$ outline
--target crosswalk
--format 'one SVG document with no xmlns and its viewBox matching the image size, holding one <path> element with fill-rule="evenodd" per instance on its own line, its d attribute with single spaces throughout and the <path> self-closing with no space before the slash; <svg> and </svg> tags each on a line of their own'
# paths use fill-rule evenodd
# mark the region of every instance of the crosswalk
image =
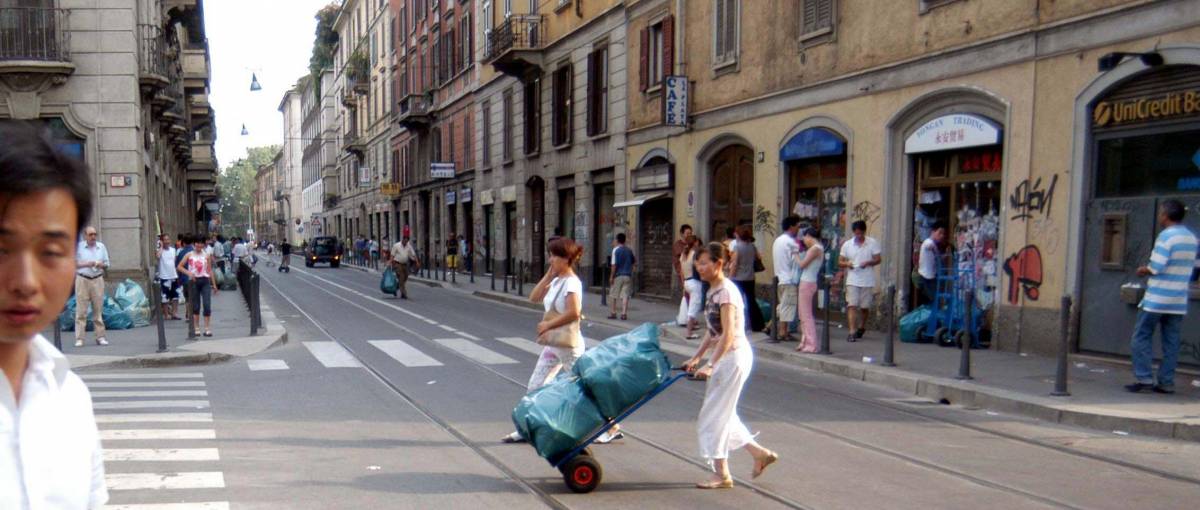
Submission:
<svg viewBox="0 0 1200 510">
<path fill-rule="evenodd" d="M 93 397 L 93 406 L 99 431 L 106 471 L 105 481 L 111 500 L 104 510 L 227 510 L 231 507 L 223 497 L 225 485 L 224 473 L 219 470 L 220 455 L 203 373 L 194 372 L 140 372 L 125 373 L 81 374 Z"/>
</svg>

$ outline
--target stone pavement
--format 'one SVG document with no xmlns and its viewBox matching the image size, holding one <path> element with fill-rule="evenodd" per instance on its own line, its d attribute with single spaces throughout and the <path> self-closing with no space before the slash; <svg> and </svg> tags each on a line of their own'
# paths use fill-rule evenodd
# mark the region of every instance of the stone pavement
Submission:
<svg viewBox="0 0 1200 510">
<path fill-rule="evenodd" d="M 849 343 L 842 325 L 831 323 L 831 355 L 805 354 L 794 351 L 796 342 L 768 343 L 763 332 L 750 336 L 759 357 L 900 390 L 933 401 L 1019 414 L 1053 422 L 1107 431 L 1120 435 L 1132 434 L 1200 441 L 1200 370 L 1184 368 L 1177 374 L 1176 395 L 1130 394 L 1121 387 L 1133 380 L 1127 360 L 1084 355 L 1070 355 L 1069 397 L 1051 397 L 1057 360 L 1039 355 L 978 349 L 971 352 L 971 380 L 957 380 L 961 351 L 928 344 L 895 343 L 895 367 L 879 366 L 883 356 L 884 333 L 871 331 L 859 342 Z M 598 294 L 590 291 L 584 299 L 584 315 L 590 321 L 617 327 L 629 327 L 646 322 L 666 323 L 673 320 L 678 305 L 637 299 L 631 301 L 628 321 L 610 320 Z M 515 288 L 504 294 L 502 281 L 496 280 L 496 291 L 491 290 L 491 278 L 477 275 L 474 284 L 469 283 L 469 275 L 457 274 L 453 283 L 438 272 L 436 278 L 414 277 L 410 281 L 468 293 L 483 298 L 541 311 L 541 305 L 527 302 L 531 284 L 524 285 L 524 296 L 518 296 Z M 666 341 L 697 347 L 699 341 L 684 339 L 684 329 L 670 325 L 662 328 Z M 823 326 L 818 317 L 818 335 Z M 351 266 L 358 270 L 377 271 Z"/>
<path fill-rule="evenodd" d="M 62 350 L 67 356 L 73 369 L 99 369 L 167 366 L 212 363 L 251 355 L 287 342 L 286 332 L 267 304 L 262 305 L 263 326 L 255 336 L 250 336 L 250 323 L 248 310 L 239 290 L 218 292 L 212 299 L 212 337 L 198 336 L 203 330 L 202 323 L 197 326 L 198 338 L 189 341 L 184 305 L 180 305 L 177 313 L 186 320 L 165 320 L 164 326 L 167 348 L 166 352 L 158 352 L 157 328 L 153 320 L 149 326 L 124 330 L 110 330 L 105 333 L 109 346 L 97 346 L 94 332 L 88 332 L 84 347 L 74 347 L 75 332 L 62 331 Z M 53 341 L 53 330 L 47 330 L 42 333 L 49 340 Z"/>
</svg>

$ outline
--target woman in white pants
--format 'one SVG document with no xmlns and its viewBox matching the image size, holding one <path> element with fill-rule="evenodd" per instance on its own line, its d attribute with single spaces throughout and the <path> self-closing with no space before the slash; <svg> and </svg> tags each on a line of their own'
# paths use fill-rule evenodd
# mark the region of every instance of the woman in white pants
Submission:
<svg viewBox="0 0 1200 510">
<path fill-rule="evenodd" d="M 728 453 L 733 450 L 745 448 L 754 458 L 753 477 L 757 478 L 768 466 L 778 460 L 778 454 L 759 445 L 737 414 L 737 404 L 753 365 L 753 351 L 744 331 L 745 305 L 737 285 L 723 274 L 723 268 L 728 257 L 725 247 L 719 243 L 710 243 L 695 259 L 696 269 L 710 287 L 706 303 L 707 334 L 697 353 L 683 365 L 684 369 L 695 374 L 697 378 L 708 379 L 704 401 L 697 423 L 700 453 L 712 466 L 714 476 L 696 485 L 703 489 L 733 488 L 733 481 L 728 468 Z M 708 363 L 697 370 L 698 365 L 711 347 L 713 352 Z"/>
<path fill-rule="evenodd" d="M 703 287 L 699 274 L 695 271 L 694 264 L 695 256 L 702 247 L 699 240 L 696 236 L 692 235 L 687 238 L 687 246 L 683 251 L 680 258 L 681 273 L 685 279 L 683 283 L 686 294 L 685 299 L 687 304 L 686 313 L 686 339 L 696 339 L 700 337 L 695 331 L 700 325 L 703 301 L 702 291 Z"/>
</svg>

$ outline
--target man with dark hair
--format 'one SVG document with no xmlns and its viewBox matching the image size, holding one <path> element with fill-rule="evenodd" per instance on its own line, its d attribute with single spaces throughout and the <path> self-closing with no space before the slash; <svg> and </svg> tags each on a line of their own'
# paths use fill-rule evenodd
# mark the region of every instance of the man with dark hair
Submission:
<svg viewBox="0 0 1200 510">
<path fill-rule="evenodd" d="M 684 275 L 682 272 L 680 257 L 688 247 L 688 240 L 693 232 L 692 226 L 685 224 L 680 227 L 679 231 L 680 237 L 673 243 L 672 250 L 672 256 L 674 272 L 680 285 L 680 289 L 684 287 L 684 281 L 693 275 Z"/>
<path fill-rule="evenodd" d="M 1138 276 L 1149 276 L 1145 294 L 1141 302 L 1131 343 L 1132 365 L 1136 382 L 1126 386 L 1127 390 L 1135 393 L 1150 389 L 1157 393 L 1174 394 L 1174 374 L 1180 349 L 1180 325 L 1188 310 L 1189 288 L 1197 263 L 1197 238 L 1189 229 L 1181 224 L 1186 210 L 1182 203 L 1172 199 L 1161 203 L 1157 221 L 1163 229 L 1157 237 L 1148 265 L 1137 268 Z M 1162 357 L 1156 385 L 1152 368 L 1153 354 L 1152 343 L 1155 327 L 1161 328 Z"/>
<path fill-rule="evenodd" d="M 55 143 L 34 125 L 21 122 L 0 122 L 0 246 L 4 247 L 0 262 L 0 373 L 0 453 L 0 508 L 101 508 L 107 501 L 102 453 L 88 389 L 71 370 L 65 357 L 39 333 L 56 321 L 70 294 L 76 271 L 77 240 L 93 209 L 92 181 L 89 169 L 81 162 L 58 150 Z"/>
<path fill-rule="evenodd" d="M 620 320 L 627 320 L 627 311 L 632 292 L 632 281 L 633 269 L 636 259 L 631 249 L 625 246 L 627 236 L 623 233 L 618 233 L 614 242 L 614 248 L 611 255 L 610 294 L 611 308 L 610 319 L 617 319 L 618 302 L 621 302 L 620 311 Z"/>
<path fill-rule="evenodd" d="M 797 319 L 798 307 L 798 290 L 800 274 L 797 265 L 800 261 L 800 246 L 797 239 L 801 219 L 796 215 L 789 215 L 782 222 L 783 232 L 775 240 L 772 247 L 772 257 L 775 276 L 778 280 L 777 291 L 778 303 L 775 320 L 775 336 L 770 339 L 770 343 L 777 343 L 787 339 L 789 326 Z"/>
<path fill-rule="evenodd" d="M 945 223 L 939 221 L 933 225 L 928 238 L 923 241 L 919 251 L 917 272 L 920 279 L 920 287 L 922 303 L 931 303 L 935 300 L 937 284 L 937 276 L 941 263 L 942 245 L 945 241 L 947 230 Z"/>
<path fill-rule="evenodd" d="M 846 241 L 841 248 L 838 266 L 846 270 L 845 295 L 848 311 L 848 324 L 850 332 L 846 341 L 854 342 L 864 335 L 866 322 L 873 304 L 873 295 L 876 284 L 876 277 L 873 267 L 881 264 L 881 247 L 875 239 L 865 235 L 867 224 L 863 221 L 859 220 L 852 223 L 852 237 Z"/>
</svg>

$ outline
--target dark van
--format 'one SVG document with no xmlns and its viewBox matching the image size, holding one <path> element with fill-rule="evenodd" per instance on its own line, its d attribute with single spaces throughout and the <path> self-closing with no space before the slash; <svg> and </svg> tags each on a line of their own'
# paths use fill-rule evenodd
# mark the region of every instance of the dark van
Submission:
<svg viewBox="0 0 1200 510">
<path fill-rule="evenodd" d="M 305 258 L 305 263 L 306 267 L 312 267 L 318 263 L 328 263 L 333 268 L 339 267 L 342 251 L 338 241 L 335 237 L 315 237 L 306 249 Z"/>
</svg>

